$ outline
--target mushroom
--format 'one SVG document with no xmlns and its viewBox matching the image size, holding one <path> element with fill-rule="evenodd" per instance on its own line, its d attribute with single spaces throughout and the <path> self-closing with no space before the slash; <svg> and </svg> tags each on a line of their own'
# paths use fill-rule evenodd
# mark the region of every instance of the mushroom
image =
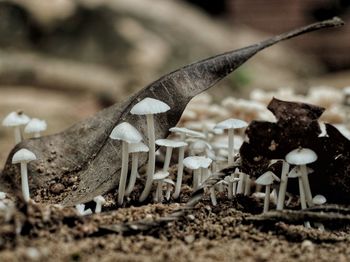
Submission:
<svg viewBox="0 0 350 262">
<path fill-rule="evenodd" d="M 112 139 L 121 140 L 122 142 L 122 164 L 119 184 L 118 193 L 118 203 L 120 206 L 123 202 L 126 181 L 127 177 L 128 169 L 128 144 L 131 143 L 139 143 L 142 139 L 142 137 L 140 133 L 130 124 L 126 122 L 122 122 L 113 129 L 110 135 L 111 140 Z"/>
<path fill-rule="evenodd" d="M 208 158 L 201 156 L 191 156 L 184 159 L 183 163 L 185 166 L 186 167 L 193 170 L 193 190 L 197 190 L 200 184 L 201 174 L 202 173 L 201 170 L 204 169 L 204 173 L 206 172 L 205 170 L 208 169 L 212 161 L 210 158 Z"/>
<path fill-rule="evenodd" d="M 191 154 L 192 155 L 202 154 L 206 152 L 206 150 L 211 150 L 212 148 L 212 147 L 208 142 L 201 140 L 197 140 L 192 143 L 191 144 L 190 148 Z"/>
<path fill-rule="evenodd" d="M 167 187 L 166 195 L 165 196 L 166 200 L 169 200 L 171 195 L 171 186 L 175 186 L 175 182 L 171 179 L 169 178 L 167 178 L 163 180 L 163 184 L 164 182 L 167 186 Z"/>
<path fill-rule="evenodd" d="M 37 159 L 34 153 L 33 153 L 27 149 L 23 148 L 16 152 L 13 156 L 12 160 L 12 164 L 16 164 L 20 163 L 21 169 L 21 179 L 22 191 L 24 199 L 27 203 L 30 199 L 29 187 L 28 182 L 28 176 L 27 163 L 29 162 Z"/>
<path fill-rule="evenodd" d="M 154 173 L 153 180 L 155 182 L 157 182 L 157 187 L 155 195 L 155 201 L 157 202 L 161 202 L 163 199 L 162 188 L 163 184 L 163 180 L 169 176 L 169 172 L 160 171 L 155 174 Z"/>
<path fill-rule="evenodd" d="M 238 172 L 239 178 L 239 179 L 236 192 L 238 194 L 243 194 L 245 189 L 244 183 L 246 180 L 246 174 L 240 171 Z"/>
<path fill-rule="evenodd" d="M 274 181 L 280 181 L 280 180 L 273 172 L 269 171 L 268 171 L 261 175 L 255 182 L 256 184 L 265 186 L 265 195 L 264 204 L 263 213 L 266 213 L 269 209 L 270 191 L 271 185 L 272 185 Z"/>
<path fill-rule="evenodd" d="M 5 117 L 2 123 L 3 126 L 9 127 L 13 127 L 14 129 L 15 143 L 17 144 L 22 141 L 22 137 L 21 130 L 20 126 L 25 125 L 30 121 L 30 118 L 24 114 L 23 113 L 22 111 L 17 111 L 19 112 L 12 112 Z"/>
<path fill-rule="evenodd" d="M 25 128 L 24 131 L 26 133 L 34 133 L 34 137 L 36 138 L 40 137 L 40 133 L 46 130 L 47 128 L 47 124 L 45 120 L 41 120 L 36 118 L 32 118 L 28 123 Z"/>
<path fill-rule="evenodd" d="M 156 114 L 166 112 L 171 108 L 167 104 L 159 100 L 147 97 L 133 106 L 133 107 L 130 111 L 131 114 L 138 115 L 146 115 L 147 125 L 147 131 L 149 142 L 149 155 L 147 173 L 147 178 L 145 187 L 140 197 L 140 202 L 145 200 L 149 194 L 151 190 L 153 177 L 155 170 L 155 138 L 154 123 L 154 119 L 153 115 Z"/>
<path fill-rule="evenodd" d="M 235 119 L 231 118 L 221 122 L 216 125 L 215 129 L 219 129 L 228 130 L 229 141 L 228 142 L 229 146 L 228 148 L 229 152 L 228 157 L 228 164 L 231 165 L 233 164 L 234 150 L 234 130 L 237 129 L 247 127 L 248 123 L 244 121 L 239 119 Z"/>
<path fill-rule="evenodd" d="M 176 199 L 179 197 L 181 189 L 183 173 L 183 163 L 185 151 L 185 147 L 180 147 L 179 151 L 178 162 L 177 177 L 173 198 Z M 175 133 L 180 134 L 180 138 L 182 142 L 183 141 L 185 140 L 186 136 L 203 138 L 206 137 L 202 134 L 198 132 L 185 128 L 178 127 L 174 127 L 169 129 L 169 131 Z"/>
<path fill-rule="evenodd" d="M 128 186 L 127 187 L 125 194 L 125 196 L 129 196 L 132 191 L 134 188 L 136 180 L 138 173 L 138 163 L 139 153 L 142 152 L 148 152 L 149 148 L 144 144 L 141 142 L 137 143 L 130 143 L 129 146 L 129 154 L 132 154 L 132 165 L 130 177 Z"/>
<path fill-rule="evenodd" d="M 90 208 L 86 210 L 85 209 L 85 205 L 83 204 L 78 204 L 75 206 L 77 211 L 78 215 L 83 216 L 92 214 L 92 210 Z"/>
<path fill-rule="evenodd" d="M 306 165 L 314 162 L 317 160 L 317 156 L 315 152 L 313 150 L 306 148 L 297 148 L 288 153 L 285 158 L 288 163 L 291 164 L 295 165 L 300 167 L 301 175 L 301 177 L 305 192 L 307 202 L 310 207 L 313 206 L 312 197 L 310 186 L 308 178 L 308 172 L 307 167 Z"/>
<path fill-rule="evenodd" d="M 287 186 L 288 182 L 288 178 L 287 175 L 289 171 L 289 163 L 283 160 L 282 161 L 281 181 L 280 183 L 278 197 L 276 210 L 283 210 Z"/>
<path fill-rule="evenodd" d="M 96 202 L 95 213 L 101 213 L 102 208 L 102 204 L 103 206 L 106 202 L 105 198 L 103 196 L 99 195 L 100 196 L 97 196 L 93 198 L 94 202 Z"/>
<path fill-rule="evenodd" d="M 313 197 L 313 201 L 314 205 L 322 205 L 326 203 L 327 201 L 327 199 L 322 195 L 317 195 Z M 324 229 L 325 229 L 323 224 L 318 222 L 318 223 L 313 224 L 319 229 L 319 230 L 324 231 Z"/>
<path fill-rule="evenodd" d="M 166 154 L 164 163 L 163 167 L 163 171 L 165 172 L 168 170 L 170 163 L 173 148 L 182 148 L 188 145 L 187 144 L 187 143 L 180 141 L 176 141 L 169 139 L 159 139 L 155 142 L 158 146 L 162 146 L 166 147 Z"/>
</svg>

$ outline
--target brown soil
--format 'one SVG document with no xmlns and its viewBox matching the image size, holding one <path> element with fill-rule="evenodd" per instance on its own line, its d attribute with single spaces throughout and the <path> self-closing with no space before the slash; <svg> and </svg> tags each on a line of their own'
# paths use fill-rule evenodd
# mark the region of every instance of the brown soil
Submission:
<svg viewBox="0 0 350 262">
<path fill-rule="evenodd" d="M 64 208 L 53 205 L 31 204 L 27 205 L 18 204 L 11 217 L 5 221 L 4 214 L 0 215 L 0 261 L 166 261 L 231 261 L 235 260 L 244 261 L 348 261 L 350 256 L 348 228 L 340 225 L 325 224 L 327 231 L 321 231 L 317 229 L 307 229 L 302 225 L 290 225 L 280 222 L 276 223 L 254 224 L 248 218 L 261 212 L 262 204 L 257 199 L 240 196 L 229 202 L 223 194 L 218 196 L 218 206 L 212 206 L 207 196 L 182 218 L 175 222 L 143 232 L 127 232 L 123 234 L 115 233 L 105 228 L 111 226 L 144 219 L 151 222 L 165 216 L 180 207 L 190 196 L 189 186 L 183 186 L 184 193 L 179 203 L 147 204 L 139 206 L 131 199 L 135 206 L 130 206 L 130 201 L 126 207 L 115 209 L 113 200 L 115 196 L 111 192 L 107 197 L 108 201 L 103 213 L 83 217 L 77 216 L 73 208 Z M 91 204 L 92 210 L 95 205 Z"/>
</svg>

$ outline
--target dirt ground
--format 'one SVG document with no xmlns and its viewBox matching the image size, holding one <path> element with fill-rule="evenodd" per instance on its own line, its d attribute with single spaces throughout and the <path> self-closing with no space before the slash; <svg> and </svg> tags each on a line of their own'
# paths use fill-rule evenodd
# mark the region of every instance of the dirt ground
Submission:
<svg viewBox="0 0 350 262">
<path fill-rule="evenodd" d="M 252 197 L 238 196 L 230 202 L 222 192 L 218 199 L 218 206 L 212 206 L 207 195 L 196 206 L 177 221 L 142 232 L 130 231 L 119 233 L 112 232 L 109 227 L 143 219 L 151 222 L 163 217 L 182 206 L 188 200 L 190 191 L 189 187 L 185 185 L 183 194 L 179 203 L 149 204 L 141 205 L 134 202 L 137 206 L 128 205 L 116 210 L 112 201 L 108 201 L 103 213 L 83 217 L 77 216 L 73 208 L 64 208 L 53 205 L 30 204 L 27 206 L 19 203 L 10 216 L 6 217 L 0 213 L 0 261 L 166 261 L 312 261 L 348 261 L 350 257 L 349 239 L 349 228 L 340 224 L 325 224 L 326 231 L 321 231 L 315 228 L 307 229 L 302 225 L 279 222 L 275 223 L 254 223 L 249 218 L 256 216 L 261 212 L 263 202 Z M 115 195 L 111 194 L 106 198 L 113 199 Z"/>
</svg>

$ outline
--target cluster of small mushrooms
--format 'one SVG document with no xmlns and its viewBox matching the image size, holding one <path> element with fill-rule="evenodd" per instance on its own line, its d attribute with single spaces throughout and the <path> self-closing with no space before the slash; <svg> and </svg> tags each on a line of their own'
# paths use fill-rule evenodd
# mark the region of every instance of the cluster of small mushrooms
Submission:
<svg viewBox="0 0 350 262">
<path fill-rule="evenodd" d="M 281 97 L 288 96 L 288 100 L 295 94 L 287 88 L 274 93 L 260 90 L 256 90 L 251 93 L 251 100 L 236 99 L 229 97 L 222 101 L 221 105 L 212 104 L 212 97 L 206 94 L 196 97 L 185 110 L 178 127 L 169 128 L 171 135 L 165 139 L 155 137 L 154 122 L 154 115 L 163 113 L 171 109 L 166 103 L 149 97 L 145 98 L 134 105 L 129 114 L 145 116 L 147 124 L 147 144 L 143 143 L 143 134 L 128 122 L 122 122 L 115 126 L 110 135 L 110 139 L 122 141 L 122 161 L 120 178 L 119 182 L 117 203 L 121 205 L 134 189 L 140 177 L 138 164 L 140 153 L 148 154 L 147 170 L 145 176 L 146 180 L 139 201 L 143 201 L 151 194 L 154 187 L 153 198 L 154 202 L 160 202 L 178 199 L 181 193 L 182 184 L 184 173 L 192 174 L 192 187 L 193 191 L 206 185 L 205 181 L 216 175 L 223 167 L 232 166 L 239 157 L 238 151 L 244 140 L 244 130 L 248 125 L 247 121 L 254 119 L 267 120 L 273 120 L 273 116 L 266 108 L 264 104 L 273 96 Z M 281 174 L 275 174 L 270 170 L 254 180 L 237 168 L 234 172 L 218 182 L 213 186 L 205 189 L 209 195 L 213 205 L 217 205 L 217 193 L 226 192 L 229 200 L 237 194 L 251 195 L 264 199 L 263 212 L 268 212 L 272 200 L 278 210 L 282 210 L 286 204 L 287 186 L 289 179 L 298 179 L 301 209 L 326 203 L 325 197 L 318 195 L 313 197 L 308 177 L 312 171 L 307 165 L 316 161 L 317 157 L 315 152 L 307 148 L 296 148 L 279 161 L 283 162 Z M 23 136 L 21 126 L 25 126 L 24 133 L 34 133 L 34 137 L 39 137 L 41 132 L 46 129 L 46 122 L 35 118 L 31 119 L 22 112 L 11 112 L 3 121 L 3 125 L 14 128 L 16 144 L 20 142 Z M 323 87 L 315 91 L 311 89 L 309 95 L 297 99 L 323 105 L 329 108 L 333 108 L 333 114 L 340 105 L 344 106 L 348 111 L 350 107 L 350 87 L 344 89 L 341 98 L 337 92 Z M 25 201 L 30 201 L 30 194 L 28 184 L 27 163 L 36 159 L 35 155 L 27 149 L 23 148 L 13 155 L 12 164 L 21 164 L 22 193 Z M 173 150 L 178 150 L 177 157 L 175 181 L 171 180 L 170 171 L 173 154 Z M 106 201 L 102 196 L 97 196 L 93 199 L 96 203 L 95 213 L 99 213 Z M 85 204 L 80 204 L 75 207 L 79 215 L 88 215 L 94 212 L 90 209 L 85 210 Z M 156 171 L 156 159 L 160 154 L 164 152 L 162 169 Z M 349 138 L 349 131 L 345 125 L 338 125 L 339 130 Z M 346 122 L 343 115 L 334 122 Z M 5 194 L 1 192 L 0 199 L 5 198 Z M 254 185 L 256 192 L 250 192 Z M 129 156 L 131 160 L 131 166 L 129 169 Z M 265 186 L 265 192 L 259 192 Z M 164 149 L 156 151 L 157 147 Z M 311 225 L 305 222 L 306 227 Z M 323 225 L 317 225 L 320 229 Z M 274 164 L 277 160 L 270 162 Z"/>
</svg>

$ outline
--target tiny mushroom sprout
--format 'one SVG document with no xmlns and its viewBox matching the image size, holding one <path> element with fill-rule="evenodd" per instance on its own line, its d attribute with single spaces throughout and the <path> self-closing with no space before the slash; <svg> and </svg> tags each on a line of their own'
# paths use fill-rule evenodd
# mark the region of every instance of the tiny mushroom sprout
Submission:
<svg viewBox="0 0 350 262">
<path fill-rule="evenodd" d="M 313 203 L 316 205 L 322 205 L 326 203 L 327 201 L 327 199 L 322 195 L 317 195 L 313 197 Z"/>
<path fill-rule="evenodd" d="M 297 148 L 288 153 L 285 158 L 288 163 L 291 164 L 298 166 L 300 169 L 302 182 L 304 187 L 305 192 L 306 200 L 309 206 L 313 206 L 312 197 L 310 186 L 308 178 L 308 172 L 307 167 L 306 165 L 314 162 L 317 160 L 317 156 L 315 152 L 313 150 L 306 148 Z"/>
<path fill-rule="evenodd" d="M 164 182 L 167 186 L 166 197 L 165 195 L 166 200 L 169 200 L 171 196 L 171 187 L 174 186 L 175 186 L 175 182 L 171 179 L 169 178 L 167 178 L 163 180 L 163 184 Z"/>
<path fill-rule="evenodd" d="M 122 163 L 121 172 L 118 191 L 118 202 L 120 206 L 123 202 L 126 181 L 127 177 L 128 169 L 128 144 L 131 143 L 138 143 L 142 140 L 142 136 L 141 135 L 137 130 L 137 129 L 130 124 L 126 122 L 122 122 L 113 129 L 110 135 L 111 140 L 112 139 L 121 140 L 122 142 Z"/>
<path fill-rule="evenodd" d="M 100 196 L 97 196 L 93 198 L 94 202 L 96 202 L 95 213 L 101 213 L 102 207 L 106 202 L 105 198 L 103 196 L 99 195 Z"/>
<path fill-rule="evenodd" d="M 40 137 L 40 133 L 46 130 L 47 128 L 47 124 L 45 120 L 41 120 L 36 118 L 32 118 L 25 127 L 24 132 L 27 133 L 34 133 L 34 137 L 36 138 Z"/>
<path fill-rule="evenodd" d="M 183 173 L 183 163 L 185 151 L 185 147 L 180 147 L 179 152 L 178 160 L 177 177 L 173 198 L 176 199 L 179 197 L 181 189 Z M 183 141 L 185 140 L 186 136 L 204 138 L 205 136 L 201 133 L 185 128 L 178 127 L 174 127 L 169 129 L 169 131 L 175 133 L 180 134 L 180 140 Z"/>
<path fill-rule="evenodd" d="M 201 174 L 206 174 L 210 165 L 213 161 L 211 159 L 203 156 L 192 156 L 185 158 L 183 162 L 185 166 L 186 167 L 193 170 L 193 190 L 197 190 L 200 184 L 201 180 Z"/>
<path fill-rule="evenodd" d="M 157 182 L 157 187 L 155 195 L 155 201 L 157 202 L 161 202 L 163 199 L 162 189 L 163 185 L 163 180 L 169 176 L 169 172 L 161 171 L 160 171 L 153 175 L 153 181 Z"/>
<path fill-rule="evenodd" d="M 125 195 L 128 197 L 134 188 L 136 180 L 138 173 L 138 165 L 139 153 L 144 152 L 148 152 L 149 148 L 144 144 L 141 142 L 137 143 L 133 143 L 129 144 L 129 154 L 132 154 L 132 165 L 130 177 L 128 186 L 127 187 Z"/>
<path fill-rule="evenodd" d="M 83 204 L 78 204 L 74 207 L 76 207 L 77 212 L 79 216 L 83 216 L 92 214 L 92 210 L 90 208 L 86 210 L 85 209 L 85 205 Z"/>
<path fill-rule="evenodd" d="M 265 195 L 264 204 L 263 213 L 267 212 L 269 209 L 270 191 L 271 185 L 272 185 L 274 181 L 280 181 L 280 180 L 273 172 L 269 171 L 268 171 L 261 175 L 255 182 L 256 184 L 265 186 Z"/>
<path fill-rule="evenodd" d="M 162 146 L 166 147 L 166 154 L 163 169 L 164 173 L 165 172 L 168 170 L 170 163 L 173 148 L 181 148 L 187 146 L 187 143 L 180 141 L 176 141 L 168 139 L 159 139 L 155 142 L 158 146 Z"/>
<path fill-rule="evenodd" d="M 234 130 L 236 129 L 243 128 L 248 126 L 248 123 L 242 120 L 238 119 L 232 119 L 232 118 L 221 122 L 216 125 L 215 129 L 221 129 L 228 130 L 229 141 L 228 154 L 228 164 L 231 165 L 233 164 L 234 150 Z"/>
<path fill-rule="evenodd" d="M 149 143 L 149 155 L 147 173 L 147 178 L 145 187 L 140 197 L 141 202 L 145 200 L 149 194 L 151 190 L 153 177 L 155 170 L 155 136 L 154 123 L 154 119 L 153 115 L 166 112 L 171 108 L 165 103 L 159 100 L 147 97 L 142 100 L 133 106 L 133 107 L 130 111 L 131 114 L 138 115 L 146 115 L 147 125 L 147 131 Z"/>
<path fill-rule="evenodd" d="M 8 127 L 13 127 L 14 129 L 15 143 L 17 144 L 22 141 L 22 137 L 21 128 L 19 128 L 23 125 L 26 125 L 30 120 L 31 119 L 22 112 L 23 111 L 20 111 L 16 112 L 12 112 L 6 116 L 3 120 L 2 125 Z"/>
<path fill-rule="evenodd" d="M 27 149 L 23 148 L 16 152 L 13 156 L 12 160 L 12 164 L 16 164 L 20 163 L 21 169 L 21 179 L 22 191 L 24 199 L 27 203 L 30 199 L 29 187 L 28 182 L 28 176 L 27 163 L 29 162 L 37 159 L 34 153 L 33 153 Z"/>
</svg>

